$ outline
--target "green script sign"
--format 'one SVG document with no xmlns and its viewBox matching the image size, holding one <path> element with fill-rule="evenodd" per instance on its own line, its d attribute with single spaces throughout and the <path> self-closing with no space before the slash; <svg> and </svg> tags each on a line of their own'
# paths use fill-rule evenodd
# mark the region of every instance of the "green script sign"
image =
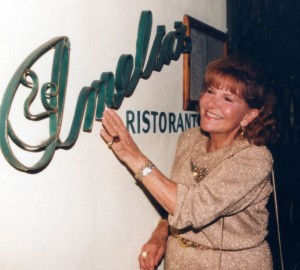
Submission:
<svg viewBox="0 0 300 270">
<path fill-rule="evenodd" d="M 152 12 L 143 10 L 140 17 L 136 45 L 136 54 L 134 59 L 132 55 L 121 55 L 118 61 L 115 75 L 111 72 L 103 72 L 99 80 L 93 81 L 90 86 L 83 87 L 78 98 L 71 128 L 65 142 L 61 141 L 60 136 L 66 91 L 69 64 L 70 44 L 68 37 L 56 37 L 42 45 L 31 53 L 23 62 L 12 77 L 4 94 L 0 110 L 0 143 L 1 149 L 6 159 L 14 168 L 27 173 L 37 173 L 44 169 L 50 162 L 54 155 L 56 149 L 69 149 L 75 144 L 83 121 L 83 131 L 92 131 L 93 119 L 100 120 L 106 105 L 110 108 L 117 109 L 121 106 L 123 99 L 132 95 L 140 79 L 148 79 L 153 71 L 160 71 L 164 65 L 169 65 L 172 60 L 178 60 L 182 53 L 191 53 L 191 40 L 186 35 L 186 26 L 179 22 L 174 23 L 175 30 L 166 34 L 165 26 L 157 26 L 156 35 L 146 64 L 145 62 L 151 34 L 152 22 Z M 24 142 L 14 131 L 9 120 L 9 115 L 13 100 L 20 84 L 30 89 L 30 93 L 24 103 L 24 114 L 27 119 L 34 121 L 38 121 L 49 118 L 49 137 L 39 145 L 30 145 Z M 39 90 L 38 76 L 31 68 L 34 63 L 51 49 L 54 49 L 51 82 L 44 83 L 40 89 L 42 103 L 45 110 L 38 114 L 32 114 L 30 108 Z M 10 147 L 9 138 L 20 149 L 31 152 L 43 152 L 42 156 L 37 163 L 30 167 L 25 165 L 19 161 Z"/>
</svg>

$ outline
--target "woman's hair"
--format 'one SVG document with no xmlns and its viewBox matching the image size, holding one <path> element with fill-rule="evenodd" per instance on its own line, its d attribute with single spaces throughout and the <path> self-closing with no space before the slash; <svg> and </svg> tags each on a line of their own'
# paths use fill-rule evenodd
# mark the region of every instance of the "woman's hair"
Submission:
<svg viewBox="0 0 300 270">
<path fill-rule="evenodd" d="M 275 142 L 278 136 L 277 124 L 273 116 L 273 109 L 275 102 L 275 98 L 269 86 L 262 70 L 259 66 L 248 59 L 238 56 L 226 56 L 212 62 L 207 66 L 204 81 L 204 87 L 205 91 L 210 87 L 227 90 L 234 94 L 235 94 L 244 99 L 250 108 L 256 109 L 260 110 L 258 116 L 244 128 L 244 136 L 248 141 L 257 145 L 264 145 L 269 142 Z"/>
</svg>

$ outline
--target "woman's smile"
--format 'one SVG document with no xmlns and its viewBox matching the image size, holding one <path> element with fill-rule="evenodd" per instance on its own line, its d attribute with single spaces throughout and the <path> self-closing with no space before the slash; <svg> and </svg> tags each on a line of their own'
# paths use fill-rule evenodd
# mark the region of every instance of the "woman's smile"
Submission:
<svg viewBox="0 0 300 270">
<path fill-rule="evenodd" d="M 220 116 L 215 114 L 208 111 L 207 111 L 205 115 L 206 117 L 217 120 L 223 119 L 224 118 Z"/>
</svg>

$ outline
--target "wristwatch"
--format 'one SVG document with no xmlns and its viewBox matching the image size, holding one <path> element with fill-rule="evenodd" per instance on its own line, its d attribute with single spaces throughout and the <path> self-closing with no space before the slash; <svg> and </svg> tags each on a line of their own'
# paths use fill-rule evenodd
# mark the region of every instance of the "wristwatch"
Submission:
<svg viewBox="0 0 300 270">
<path fill-rule="evenodd" d="M 142 181 L 143 178 L 151 173 L 153 168 L 155 168 L 155 166 L 149 159 L 135 174 L 135 178 L 140 181 Z"/>
</svg>

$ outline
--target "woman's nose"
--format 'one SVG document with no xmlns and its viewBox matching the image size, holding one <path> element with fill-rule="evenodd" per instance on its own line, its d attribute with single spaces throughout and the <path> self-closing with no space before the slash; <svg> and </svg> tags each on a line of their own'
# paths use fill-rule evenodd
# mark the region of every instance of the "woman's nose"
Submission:
<svg viewBox="0 0 300 270">
<path fill-rule="evenodd" d="M 216 95 L 212 95 L 209 99 L 207 103 L 207 106 L 210 108 L 214 108 L 219 106 L 219 99 Z"/>
</svg>

